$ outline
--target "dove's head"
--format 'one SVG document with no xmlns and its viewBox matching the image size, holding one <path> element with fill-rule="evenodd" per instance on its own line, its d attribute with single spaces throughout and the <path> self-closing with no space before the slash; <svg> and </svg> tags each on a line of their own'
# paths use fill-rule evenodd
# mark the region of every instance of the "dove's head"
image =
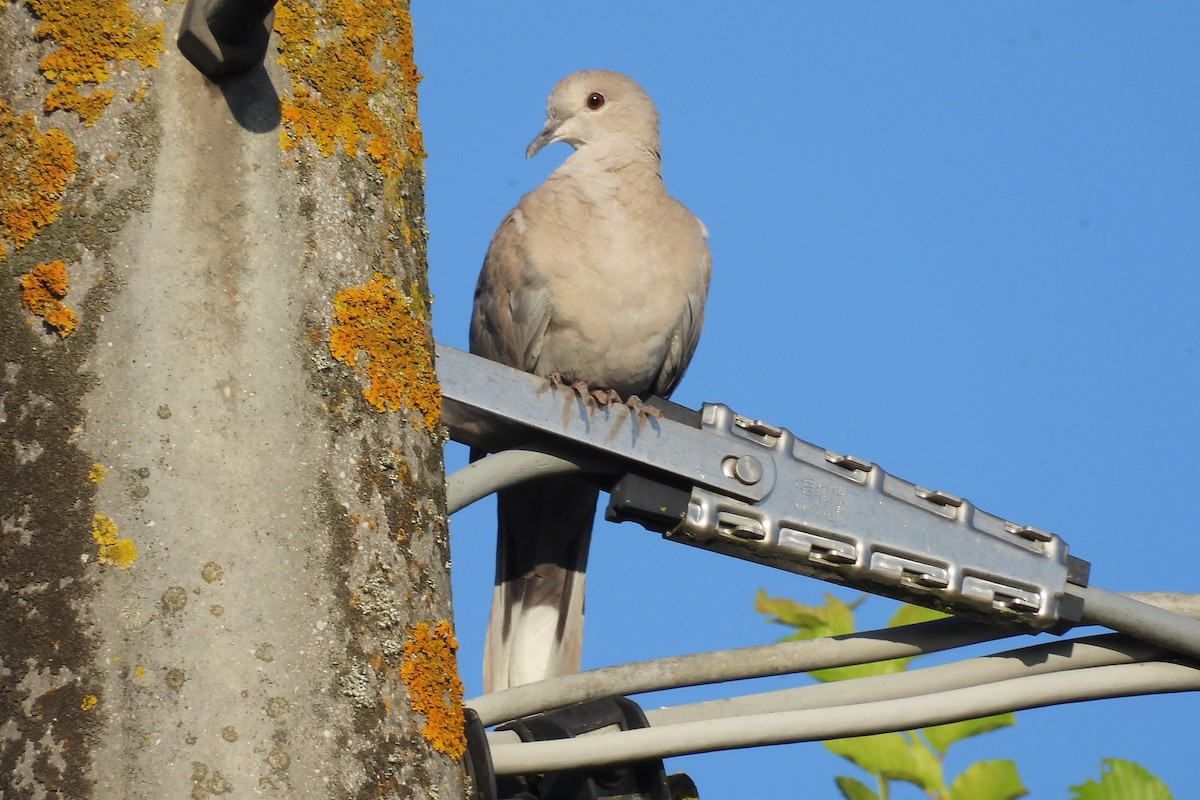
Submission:
<svg viewBox="0 0 1200 800">
<path fill-rule="evenodd" d="M 577 150 L 590 145 L 630 147 L 658 154 L 658 117 L 653 102 L 636 82 L 622 74 L 603 70 L 588 70 L 569 74 L 558 82 L 549 95 L 546 110 L 547 116 L 543 130 L 529 145 L 525 156 L 531 157 L 547 145 L 556 142 L 566 142 Z"/>
</svg>

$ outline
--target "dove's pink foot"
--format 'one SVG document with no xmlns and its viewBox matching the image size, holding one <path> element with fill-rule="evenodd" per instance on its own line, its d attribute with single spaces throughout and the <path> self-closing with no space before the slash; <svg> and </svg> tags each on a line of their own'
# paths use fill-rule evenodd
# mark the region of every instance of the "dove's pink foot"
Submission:
<svg viewBox="0 0 1200 800">
<path fill-rule="evenodd" d="M 639 424 L 648 418 L 660 419 L 664 416 L 662 410 L 656 407 L 646 404 L 636 395 L 632 395 L 623 403 L 630 409 L 630 413 L 636 415 Z"/>
</svg>

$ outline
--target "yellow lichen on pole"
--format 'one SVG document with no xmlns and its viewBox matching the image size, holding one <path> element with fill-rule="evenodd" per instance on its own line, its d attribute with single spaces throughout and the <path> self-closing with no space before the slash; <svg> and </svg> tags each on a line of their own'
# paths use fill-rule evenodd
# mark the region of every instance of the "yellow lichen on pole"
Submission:
<svg viewBox="0 0 1200 800">
<path fill-rule="evenodd" d="M 417 306 L 400 294 L 393 280 L 376 272 L 366 284 L 343 288 L 333 299 L 334 324 L 330 332 L 329 349 L 334 358 L 364 373 L 370 382 L 362 394 L 377 411 L 395 411 L 403 407 L 417 411 L 427 431 L 435 431 L 440 421 L 441 393 L 433 368 L 433 350 L 427 326 L 420 312 L 424 305 Z"/>
<path fill-rule="evenodd" d="M 40 229 L 54 221 L 61 209 L 61 198 L 69 180 L 76 170 L 75 149 L 66 134 L 56 128 L 41 134 L 31 113 L 20 115 L 12 112 L 7 104 L 0 100 L 0 261 L 4 258 L 8 247 L 15 249 L 25 246 Z"/>
<path fill-rule="evenodd" d="M 150 24 L 130 10 L 127 0 L 93 0 L 87 3 L 49 0 L 25 0 L 40 21 L 34 33 L 37 39 L 51 39 L 57 46 L 41 59 L 38 65 L 46 79 L 54 83 L 42 103 L 46 112 L 62 109 L 76 112 L 87 126 L 92 125 L 112 101 L 114 92 L 98 87 L 110 78 L 110 62 L 124 60 L 134 61 L 144 68 L 157 66 L 157 55 L 164 50 L 162 23 Z M 80 91 L 90 85 L 92 89 Z"/>
<path fill-rule="evenodd" d="M 308 139 L 322 156 L 331 156 L 338 144 L 350 157 L 363 150 L 385 176 L 399 174 L 409 157 L 424 156 L 414 101 L 392 109 L 390 101 L 397 93 L 383 91 L 389 80 L 398 79 L 415 99 L 415 87 L 420 78 L 412 57 L 412 26 L 407 4 L 401 0 L 330 0 L 317 7 L 301 0 L 282 0 L 277 4 L 274 26 L 279 36 L 279 64 L 285 67 L 292 81 L 292 94 L 281 99 L 281 146 L 290 151 Z"/>
<path fill-rule="evenodd" d="M 114 564 L 123 569 L 129 566 L 137 558 L 137 550 L 132 540 L 125 538 L 119 538 L 115 523 L 108 517 L 97 514 L 93 516 L 92 531 L 92 536 L 98 547 L 98 563 L 103 564 Z"/>
<path fill-rule="evenodd" d="M 28 273 L 22 276 L 20 280 L 22 305 L 31 313 L 40 317 L 64 338 L 72 332 L 77 325 L 76 313 L 61 302 L 68 292 L 68 280 L 64 264 L 60 259 L 47 263 L 39 263 Z"/>
<path fill-rule="evenodd" d="M 441 619 L 432 628 L 425 622 L 416 623 L 409 630 L 399 671 L 412 707 L 427 720 L 420 731 L 434 749 L 447 755 L 456 761 L 461 758 L 466 748 L 464 713 L 462 699 L 463 687 L 458 675 L 456 658 L 457 642 L 450 623 Z"/>
</svg>

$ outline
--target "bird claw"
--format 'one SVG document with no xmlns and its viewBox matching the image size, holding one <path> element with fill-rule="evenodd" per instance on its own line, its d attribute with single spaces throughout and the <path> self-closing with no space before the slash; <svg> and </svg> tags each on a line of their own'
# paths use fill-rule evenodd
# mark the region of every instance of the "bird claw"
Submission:
<svg viewBox="0 0 1200 800">
<path fill-rule="evenodd" d="M 639 425 L 649 418 L 660 419 L 664 416 L 661 409 L 644 403 L 637 395 L 632 395 L 624 401 L 616 390 L 609 388 L 592 388 L 583 380 L 570 383 L 569 387 L 590 412 L 598 408 L 608 409 L 615 405 L 624 405 L 637 420 Z M 560 373 L 554 372 L 545 376 L 550 388 L 557 389 L 567 384 L 565 377 Z"/>
<path fill-rule="evenodd" d="M 602 388 L 593 389 L 583 380 L 570 383 L 569 387 L 589 411 L 593 411 L 598 408 L 608 408 L 613 405 L 619 405 L 623 403 L 622 399 L 616 391 L 610 388 Z M 552 373 L 546 378 L 555 389 L 565 385 L 565 380 L 560 373 Z"/>
<path fill-rule="evenodd" d="M 571 384 L 571 389 L 574 390 L 586 408 L 590 411 L 595 409 L 596 405 L 596 400 L 586 382 L 582 381 L 577 381 Z"/>
<path fill-rule="evenodd" d="M 639 425 L 649 418 L 659 419 L 663 418 L 663 413 L 661 409 L 644 403 L 637 395 L 632 395 L 623 403 L 629 408 L 632 415 L 636 415 Z"/>
<path fill-rule="evenodd" d="M 540 395 L 547 390 L 556 391 L 564 385 L 565 380 L 561 373 L 553 372 L 544 376 L 545 384 L 538 390 L 537 394 Z"/>
<path fill-rule="evenodd" d="M 611 405 L 621 405 L 622 399 L 615 390 L 609 388 L 607 389 L 596 389 L 591 391 L 591 395 L 595 400 L 599 406 L 607 408 Z"/>
</svg>

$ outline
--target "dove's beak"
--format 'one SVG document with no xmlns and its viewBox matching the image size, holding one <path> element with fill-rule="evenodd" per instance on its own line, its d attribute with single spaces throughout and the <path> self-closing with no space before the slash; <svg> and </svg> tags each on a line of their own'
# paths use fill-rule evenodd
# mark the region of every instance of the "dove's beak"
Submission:
<svg viewBox="0 0 1200 800">
<path fill-rule="evenodd" d="M 559 122 L 555 120 L 547 120 L 546 124 L 542 131 L 531 142 L 528 146 L 526 152 L 527 160 L 536 154 L 548 144 L 558 141 L 557 136 L 557 131 L 559 126 Z"/>
</svg>

